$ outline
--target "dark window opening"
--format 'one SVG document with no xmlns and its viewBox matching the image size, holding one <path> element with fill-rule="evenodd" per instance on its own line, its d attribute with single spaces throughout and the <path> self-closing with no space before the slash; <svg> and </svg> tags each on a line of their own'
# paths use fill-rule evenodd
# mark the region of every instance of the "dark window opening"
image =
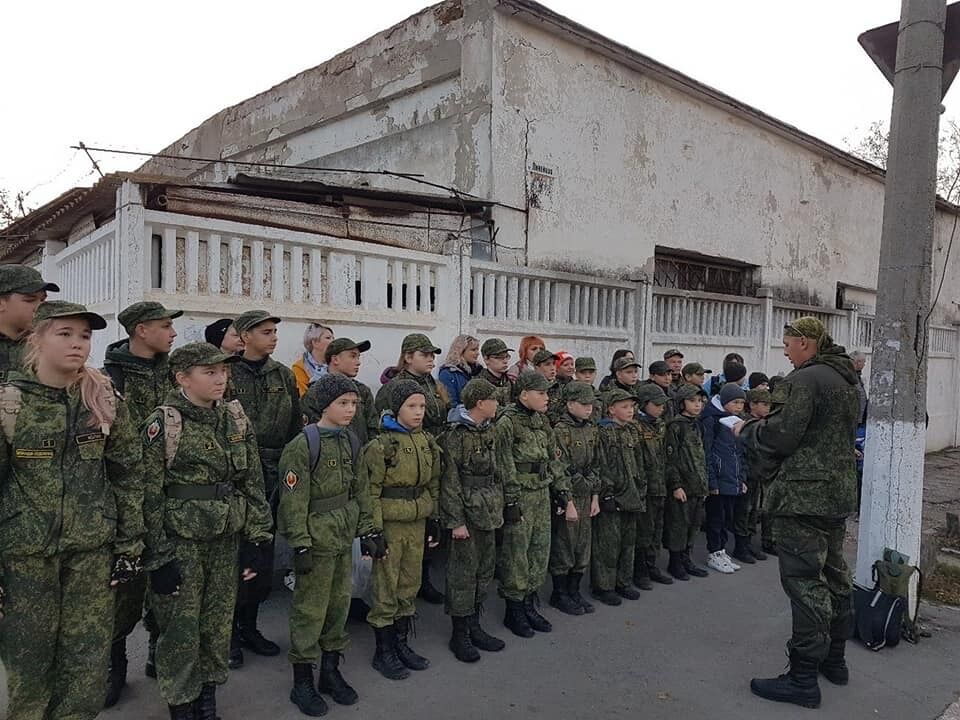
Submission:
<svg viewBox="0 0 960 720">
<path fill-rule="evenodd" d="M 755 296 L 758 285 L 758 268 L 748 264 L 691 253 L 656 248 L 655 255 L 654 287 L 742 296 Z"/>
</svg>

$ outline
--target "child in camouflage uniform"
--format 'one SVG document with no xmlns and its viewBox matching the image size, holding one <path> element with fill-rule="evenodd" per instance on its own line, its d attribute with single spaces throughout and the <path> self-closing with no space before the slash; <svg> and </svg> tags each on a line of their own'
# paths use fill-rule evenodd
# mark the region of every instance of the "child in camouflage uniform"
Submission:
<svg viewBox="0 0 960 720">
<path fill-rule="evenodd" d="M 653 590 L 651 581 L 668 585 L 673 583 L 672 578 L 657 567 L 657 559 L 663 540 L 664 509 L 666 498 L 664 437 L 666 427 L 662 416 L 669 401 L 661 388 L 652 384 L 645 384 L 638 389 L 638 403 L 639 407 L 637 427 L 640 437 L 638 448 L 638 463 L 647 483 L 646 511 L 638 515 L 637 541 L 635 554 L 633 582 L 640 589 Z"/>
<path fill-rule="evenodd" d="M 692 562 L 691 552 L 695 537 L 703 522 L 705 502 L 708 492 L 706 463 L 701 433 L 698 419 L 706 398 L 704 391 L 693 384 L 680 386 L 675 395 L 678 413 L 667 425 L 665 438 L 667 490 L 672 494 L 666 501 L 664 542 L 670 554 L 668 570 L 675 579 L 686 581 L 690 576 L 707 577 L 707 571 Z"/>
<path fill-rule="evenodd" d="M 448 416 L 450 428 L 439 437 L 444 459 L 440 501 L 443 525 L 452 531 L 452 543 L 447 564 L 446 611 L 452 618 L 453 630 L 449 646 L 457 659 L 463 662 L 475 662 L 481 658 L 478 650 L 499 651 L 505 647 L 504 642 L 488 634 L 480 627 L 479 618 L 488 585 L 494 576 L 496 560 L 496 530 L 503 525 L 503 469 L 493 421 L 498 412 L 498 388 L 483 379 L 473 379 L 466 384 L 461 393 L 462 405 L 451 410 Z"/>
<path fill-rule="evenodd" d="M 595 392 L 592 386 L 582 382 L 572 381 L 564 385 L 563 396 L 566 404 L 565 411 L 555 423 L 554 432 L 570 484 L 570 494 L 555 493 L 552 538 L 549 571 L 553 579 L 553 590 L 549 604 L 568 615 L 581 615 L 594 612 L 593 606 L 580 595 L 580 582 L 590 562 L 592 518 L 599 513 L 598 495 L 600 483 L 598 469 L 600 458 L 598 428 L 590 419 L 594 409 Z"/>
<path fill-rule="evenodd" d="M 353 538 L 360 536 L 362 553 L 379 559 L 386 555 L 387 547 L 381 531 L 373 527 L 370 495 L 366 480 L 355 471 L 355 441 L 347 430 L 356 412 L 358 397 L 355 383 L 345 375 L 325 374 L 310 387 L 314 408 L 321 418 L 288 443 L 280 459 L 281 491 L 278 513 L 278 529 L 294 550 L 295 589 L 289 618 L 290 636 L 289 661 L 293 664 L 294 686 L 289 699 L 307 716 L 321 716 L 328 711 L 313 682 L 313 666 L 320 655 L 319 691 L 329 693 L 338 704 L 354 704 L 359 697 L 338 671 L 340 657 L 350 642 L 345 628 L 350 606 Z"/>
<path fill-rule="evenodd" d="M 634 560 L 638 514 L 646 510 L 646 479 L 641 473 L 638 463 L 637 445 L 639 441 L 635 424 L 636 396 L 620 387 L 615 387 L 607 393 L 608 417 L 600 422 L 600 441 L 602 457 L 600 471 L 599 515 L 594 519 L 591 576 L 593 597 L 605 604 L 614 606 L 622 604 L 620 598 L 636 600 L 640 594 L 631 585 L 634 568 Z"/>
<path fill-rule="evenodd" d="M 399 379 L 390 384 L 390 409 L 382 414 L 380 434 L 364 448 L 359 473 L 362 482 L 369 487 L 374 527 L 382 527 L 384 536 L 391 547 L 391 554 L 373 562 L 371 608 L 366 618 L 376 635 L 376 651 L 371 664 L 388 679 L 402 679 L 409 676 L 409 670 L 425 670 L 431 663 L 408 647 L 408 638 L 416 609 L 415 601 L 419 587 L 425 535 L 430 548 L 439 545 L 440 531 L 437 519 L 440 470 L 440 449 L 433 437 L 423 430 L 426 402 L 421 385 L 413 380 Z"/>
</svg>

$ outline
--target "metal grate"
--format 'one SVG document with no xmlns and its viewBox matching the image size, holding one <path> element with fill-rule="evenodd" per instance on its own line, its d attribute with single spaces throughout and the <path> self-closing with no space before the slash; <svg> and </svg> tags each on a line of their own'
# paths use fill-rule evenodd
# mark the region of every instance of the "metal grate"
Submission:
<svg viewBox="0 0 960 720">
<path fill-rule="evenodd" d="M 754 284 L 754 267 L 727 264 L 717 261 L 695 259 L 658 253 L 655 258 L 654 286 L 664 288 L 743 296 L 753 296 L 757 290 Z"/>
</svg>

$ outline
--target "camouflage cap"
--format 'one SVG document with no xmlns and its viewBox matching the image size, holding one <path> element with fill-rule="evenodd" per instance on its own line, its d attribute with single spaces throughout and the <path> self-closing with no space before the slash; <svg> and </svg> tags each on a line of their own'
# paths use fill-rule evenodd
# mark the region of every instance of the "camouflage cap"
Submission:
<svg viewBox="0 0 960 720">
<path fill-rule="evenodd" d="M 206 342 L 191 342 L 172 351 L 169 357 L 169 365 L 172 372 L 185 371 L 196 366 L 205 366 L 223 363 L 232 363 L 239 360 L 241 356 L 221 351 L 218 347 Z"/>
<path fill-rule="evenodd" d="M 371 343 L 368 339 L 360 342 L 355 342 L 348 338 L 336 338 L 330 342 L 325 352 L 325 361 L 328 362 L 334 355 L 351 350 L 357 350 L 361 353 L 366 352 L 371 349 Z"/>
<path fill-rule="evenodd" d="M 818 347 L 822 347 L 829 336 L 823 323 L 817 318 L 810 316 L 805 316 L 797 319 L 784 325 L 784 335 L 794 337 L 799 337 L 811 339 L 817 342 Z"/>
<path fill-rule="evenodd" d="M 401 379 L 392 383 L 389 397 L 391 410 L 396 415 L 407 399 L 413 395 L 418 394 L 425 395 L 425 392 L 421 385 L 412 380 Z"/>
<path fill-rule="evenodd" d="M 672 373 L 665 361 L 656 361 L 651 363 L 648 369 L 649 375 L 667 375 Z"/>
<path fill-rule="evenodd" d="M 578 371 L 592 370 L 597 371 L 597 366 L 595 361 L 592 357 L 584 356 L 576 358 L 575 365 L 575 370 Z"/>
<path fill-rule="evenodd" d="M 699 363 L 689 363 L 684 365 L 681 372 L 682 375 L 707 374 L 712 374 L 712 370 L 709 369 L 705 369 L 703 365 Z"/>
<path fill-rule="evenodd" d="M 159 303 L 145 301 L 133 304 L 121 311 L 118 316 L 118 322 L 127 331 L 128 335 L 141 323 L 156 320 L 177 318 L 183 315 L 183 310 L 169 310 Z"/>
<path fill-rule="evenodd" d="M 635 367 L 639 368 L 642 366 L 635 359 L 627 357 L 620 357 L 613 364 L 613 371 L 618 372 L 631 367 Z"/>
<path fill-rule="evenodd" d="M 403 338 L 401 349 L 403 353 L 419 351 L 425 353 L 432 353 L 436 354 L 441 352 L 441 348 L 435 346 L 425 334 L 418 333 L 409 334 Z"/>
<path fill-rule="evenodd" d="M 107 327 L 107 321 L 101 316 L 88 310 L 85 305 L 63 301 L 47 301 L 39 305 L 33 320 L 34 327 L 43 321 L 55 318 L 78 317 L 85 318 L 89 323 L 92 330 L 101 330 Z"/>
<path fill-rule="evenodd" d="M 626 400 L 630 400 L 637 403 L 637 396 L 621 388 L 617 387 L 609 391 L 604 398 L 608 408 L 614 404 Z"/>
<path fill-rule="evenodd" d="M 467 383 L 462 389 L 460 393 L 461 401 L 466 409 L 472 409 L 481 401 L 490 399 L 495 397 L 497 390 L 491 383 L 484 379 L 480 378 L 474 378 Z"/>
<path fill-rule="evenodd" d="M 674 348 L 666 351 L 663 355 L 663 360 L 665 361 L 673 357 L 677 357 L 684 358 L 683 353 L 678 349 Z"/>
<path fill-rule="evenodd" d="M 772 395 L 769 390 L 763 389 L 755 389 L 747 392 L 746 398 L 749 403 L 772 403 Z"/>
<path fill-rule="evenodd" d="M 703 389 L 695 385 L 687 383 L 680 386 L 675 393 L 675 398 L 681 401 L 694 398 L 698 396 L 706 397 L 706 394 Z"/>
<path fill-rule="evenodd" d="M 564 386 L 562 395 L 564 402 L 577 402 L 586 405 L 592 405 L 597 397 L 593 386 L 587 383 L 576 381 L 571 381 Z"/>
<path fill-rule="evenodd" d="M 533 359 L 533 365 L 536 366 L 548 362 L 555 362 L 557 358 L 557 355 L 545 349 L 540 349 L 535 355 Z"/>
<path fill-rule="evenodd" d="M 484 357 L 489 357 L 507 353 L 514 352 L 514 350 L 507 347 L 506 343 L 501 338 L 492 338 L 485 340 L 481 347 L 481 355 Z"/>
<path fill-rule="evenodd" d="M 636 394 L 637 400 L 641 407 L 650 402 L 661 405 L 668 403 L 668 398 L 660 387 L 654 384 L 648 383 L 643 383 L 638 388 Z"/>
<path fill-rule="evenodd" d="M 234 320 L 233 325 L 238 333 L 250 330 L 263 323 L 268 322 L 281 323 L 282 319 L 263 310 L 252 310 L 242 314 Z"/>
<path fill-rule="evenodd" d="M 38 271 L 28 266 L 17 264 L 0 264 L 0 294 L 16 293 L 27 294 L 44 291 L 59 292 L 60 288 L 56 284 L 44 281 Z"/>
<path fill-rule="evenodd" d="M 351 379 L 343 375 L 332 373 L 328 373 L 311 384 L 303 399 L 304 410 L 309 420 L 315 422 L 320 419 L 324 411 L 334 400 L 347 393 L 358 393 L 357 384 Z"/>
<path fill-rule="evenodd" d="M 546 392 L 550 387 L 550 383 L 540 374 L 532 371 L 525 371 L 520 374 L 514 385 L 514 391 L 518 394 L 524 391 L 542 391 Z"/>
</svg>

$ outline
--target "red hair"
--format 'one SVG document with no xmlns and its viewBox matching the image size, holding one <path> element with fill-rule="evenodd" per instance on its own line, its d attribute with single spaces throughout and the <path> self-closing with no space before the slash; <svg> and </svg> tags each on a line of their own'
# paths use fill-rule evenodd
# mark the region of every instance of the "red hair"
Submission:
<svg viewBox="0 0 960 720">
<path fill-rule="evenodd" d="M 521 368 L 526 367 L 528 363 L 527 359 L 527 355 L 531 347 L 538 346 L 542 348 L 547 347 L 543 339 L 537 336 L 530 335 L 523 337 L 520 343 L 517 365 Z"/>
</svg>

